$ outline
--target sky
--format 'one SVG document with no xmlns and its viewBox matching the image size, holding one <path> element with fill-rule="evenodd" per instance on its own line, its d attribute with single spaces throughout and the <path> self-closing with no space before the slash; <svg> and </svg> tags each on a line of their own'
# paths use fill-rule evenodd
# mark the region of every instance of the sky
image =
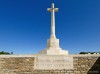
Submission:
<svg viewBox="0 0 100 74">
<path fill-rule="evenodd" d="M 55 12 L 56 24 L 56 36 L 59 40 L 60 38 L 60 47 L 65 50 L 69 50 L 69 54 L 77 54 L 80 52 L 100 52 L 100 0 L 0 0 L 0 51 L 12 52 L 15 54 L 36 54 L 41 50 L 45 49 L 47 45 L 47 39 L 51 38 L 50 37 L 50 33 L 51 17 L 50 12 L 47 12 L 47 8 L 50 8 L 52 3 L 55 3 L 55 7 L 59 8 L 59 10 L 56 14 Z"/>
</svg>

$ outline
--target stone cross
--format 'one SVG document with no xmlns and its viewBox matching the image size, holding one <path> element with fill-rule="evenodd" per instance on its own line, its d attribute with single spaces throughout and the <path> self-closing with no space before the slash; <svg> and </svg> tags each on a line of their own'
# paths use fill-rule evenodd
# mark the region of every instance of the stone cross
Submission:
<svg viewBox="0 0 100 74">
<path fill-rule="evenodd" d="M 51 36 L 49 37 L 54 38 L 56 38 L 55 31 L 55 12 L 59 11 L 57 10 L 59 9 L 54 7 L 54 3 L 53 2 L 51 8 L 47 8 L 48 12 L 51 12 Z"/>
<path fill-rule="evenodd" d="M 62 50 L 62 48 L 60 48 L 59 41 L 60 40 L 56 38 L 55 29 L 55 12 L 59 11 L 57 10 L 59 9 L 54 7 L 54 3 L 53 2 L 51 8 L 46 9 L 50 12 L 51 12 L 51 32 L 50 39 L 47 40 L 47 45 L 46 49 L 43 50 L 38 53 L 40 54 L 53 55 L 68 55 L 68 51 L 66 50 Z"/>
</svg>

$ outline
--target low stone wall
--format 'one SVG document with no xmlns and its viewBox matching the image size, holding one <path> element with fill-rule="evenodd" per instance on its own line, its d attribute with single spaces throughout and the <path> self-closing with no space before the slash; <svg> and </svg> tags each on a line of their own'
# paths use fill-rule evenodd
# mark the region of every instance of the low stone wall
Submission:
<svg viewBox="0 0 100 74">
<path fill-rule="evenodd" d="M 74 57 L 74 74 L 100 74 L 100 57 L 98 56 L 84 56 L 86 57 L 82 56 L 77 56 L 79 57 Z"/>
<path fill-rule="evenodd" d="M 53 70 L 54 69 L 50 70 L 52 69 L 48 70 L 42 70 L 38 69 L 40 70 L 34 68 L 34 64 L 37 56 L 38 57 L 40 55 L 0 55 L 0 74 L 100 74 L 100 55 L 69 55 L 65 57 L 71 56 L 69 57 L 73 57 L 73 69 L 55 69 Z M 53 57 L 55 57 L 54 55 Z"/>
<path fill-rule="evenodd" d="M 34 69 L 34 57 L 3 57 L 5 58 L 0 58 L 0 74 L 7 74 L 5 73 L 10 74 L 19 74 L 21 72 L 32 72 Z"/>
</svg>

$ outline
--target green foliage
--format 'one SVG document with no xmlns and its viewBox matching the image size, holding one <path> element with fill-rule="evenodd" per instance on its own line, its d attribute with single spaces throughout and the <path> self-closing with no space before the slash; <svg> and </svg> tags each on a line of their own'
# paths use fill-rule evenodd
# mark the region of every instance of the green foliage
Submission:
<svg viewBox="0 0 100 74">
<path fill-rule="evenodd" d="M 81 52 L 78 54 L 89 54 L 86 52 Z"/>
<path fill-rule="evenodd" d="M 11 53 L 2 51 L 1 50 L 0 55 L 5 54 L 9 55 L 14 53 L 12 51 Z"/>
<path fill-rule="evenodd" d="M 94 54 L 97 53 L 95 54 L 99 53 L 100 55 L 100 52 L 81 52 L 78 54 Z"/>
</svg>

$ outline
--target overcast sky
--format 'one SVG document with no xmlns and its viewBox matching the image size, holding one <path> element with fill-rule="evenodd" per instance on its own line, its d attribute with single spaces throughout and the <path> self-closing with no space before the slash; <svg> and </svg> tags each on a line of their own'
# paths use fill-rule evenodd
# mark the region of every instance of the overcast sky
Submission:
<svg viewBox="0 0 100 74">
<path fill-rule="evenodd" d="M 100 50 L 100 0 L 0 0 L 0 51 L 4 51 L 13 52 L 16 54 L 35 54 L 39 52 L 41 50 L 45 49 L 47 44 L 47 39 L 51 38 L 50 37 L 50 23 L 51 21 L 50 12 L 47 12 L 47 8 L 51 7 L 51 3 L 55 3 L 55 7 L 59 8 L 59 12 L 56 13 L 56 35 L 59 40 L 60 38 L 60 44 L 61 48 L 62 48 L 69 51 L 70 54 L 73 54 L 78 53 L 82 51 L 88 51 L 95 52 L 93 51 L 99 52 Z"/>
</svg>

